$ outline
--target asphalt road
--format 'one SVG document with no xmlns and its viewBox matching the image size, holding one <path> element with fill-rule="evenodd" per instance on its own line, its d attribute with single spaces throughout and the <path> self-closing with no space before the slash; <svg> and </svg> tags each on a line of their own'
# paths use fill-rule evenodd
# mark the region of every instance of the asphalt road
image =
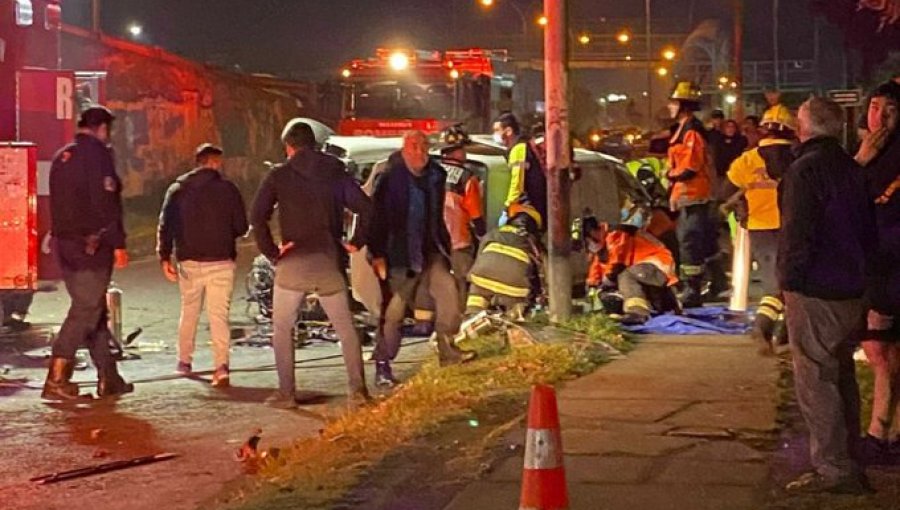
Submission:
<svg viewBox="0 0 900 510">
<path fill-rule="evenodd" d="M 120 363 L 120 370 L 127 380 L 136 382 L 136 392 L 117 400 L 94 401 L 77 407 L 42 403 L 38 395 L 46 372 L 42 361 L 29 359 L 20 353 L 45 340 L 65 315 L 69 299 L 63 290 L 37 294 L 30 319 L 35 325 L 31 337 L 0 337 L 0 363 L 9 369 L 6 378 L 28 378 L 26 387 L 0 386 L 0 508 L 7 510 L 103 510 L 182 510 L 193 509 L 219 495 L 226 484 L 243 476 L 243 465 L 233 455 L 255 428 L 263 429 L 261 447 L 284 444 L 295 438 L 317 434 L 325 421 L 346 412 L 344 397 L 346 380 L 337 345 L 318 342 L 298 350 L 297 380 L 300 390 L 321 395 L 318 403 L 296 411 L 273 410 L 262 403 L 277 383 L 271 349 L 254 347 L 232 347 L 232 388 L 220 391 L 209 386 L 210 372 L 190 379 L 175 375 L 175 342 L 179 308 L 178 288 L 164 279 L 155 260 L 143 260 L 116 274 L 114 279 L 124 292 L 123 309 L 125 333 L 140 327 L 145 331 L 137 339 L 139 359 Z M 37 485 L 28 481 L 33 476 L 162 452 L 178 453 L 175 460 L 51 485 Z M 253 327 L 246 313 L 244 281 L 254 251 L 243 248 L 240 258 L 232 315 L 233 327 Z M 401 377 L 414 371 L 419 362 L 431 354 L 423 343 L 403 349 L 398 367 Z M 205 320 L 199 328 L 194 368 L 199 371 L 212 370 Z M 75 382 L 84 383 L 83 391 L 94 391 L 95 370 L 89 368 L 75 373 Z M 374 368 L 367 364 L 369 382 Z"/>
</svg>

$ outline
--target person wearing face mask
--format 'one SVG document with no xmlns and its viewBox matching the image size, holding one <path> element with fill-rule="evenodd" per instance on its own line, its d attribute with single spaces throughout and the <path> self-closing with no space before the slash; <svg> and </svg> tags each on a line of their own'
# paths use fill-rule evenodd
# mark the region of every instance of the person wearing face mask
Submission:
<svg viewBox="0 0 900 510">
<path fill-rule="evenodd" d="M 900 102 L 900 85 L 892 81 L 879 86 L 870 96 L 866 118 L 867 133 L 855 158 L 864 168 L 868 182 L 869 197 L 874 203 L 878 242 L 878 247 L 868 288 L 869 310 L 867 316 L 867 331 L 862 346 L 875 375 L 871 421 L 864 442 L 864 455 L 870 464 L 884 464 L 900 456 L 900 340 L 900 195 L 894 195 L 900 183 L 900 136 L 898 132 L 898 106 Z"/>
<path fill-rule="evenodd" d="M 401 341 L 401 326 L 408 306 L 415 298 L 420 285 L 424 285 L 435 306 L 435 340 L 441 365 L 458 364 L 472 359 L 475 353 L 459 350 L 451 340 L 460 327 L 461 319 L 457 286 L 451 272 L 451 242 L 444 216 L 446 173 L 439 163 L 429 157 L 429 145 L 425 133 L 413 131 L 404 135 L 402 149 L 389 157 L 386 170 L 379 176 L 373 196 L 375 211 L 369 245 L 373 269 L 383 284 L 383 308 L 373 358 L 376 363 L 376 386 L 390 387 L 397 384 L 390 365 L 399 352 Z"/>
<path fill-rule="evenodd" d="M 540 216 L 544 231 L 547 224 L 547 198 L 546 165 L 528 139 L 523 136 L 520 123 L 512 113 L 507 112 L 500 115 L 493 123 L 493 137 L 495 142 L 504 146 L 508 149 L 507 159 L 511 177 L 509 190 L 504 205 L 504 211 L 508 210 L 510 206 L 516 203 L 528 204 L 534 208 Z"/>
<path fill-rule="evenodd" d="M 710 211 L 712 166 L 709 158 L 704 126 L 694 113 L 700 109 L 700 92 L 690 82 L 680 82 L 669 100 L 669 113 L 677 123 L 673 128 L 668 150 L 669 166 L 667 177 L 670 183 L 670 207 L 679 213 L 677 231 L 680 254 L 681 273 L 687 287 L 682 297 L 684 307 L 697 307 L 703 304 L 702 290 L 706 263 L 717 251 L 716 226 Z"/>
<path fill-rule="evenodd" d="M 640 325 L 646 323 L 654 311 L 661 313 L 681 310 L 673 288 L 678 282 L 673 255 L 663 243 L 647 232 L 641 206 L 622 208 L 620 222 L 610 226 L 598 224 L 594 218 L 590 218 L 585 227 L 591 257 L 588 286 L 600 288 L 601 294 L 618 290 L 623 301 L 622 323 L 628 325 Z"/>
</svg>

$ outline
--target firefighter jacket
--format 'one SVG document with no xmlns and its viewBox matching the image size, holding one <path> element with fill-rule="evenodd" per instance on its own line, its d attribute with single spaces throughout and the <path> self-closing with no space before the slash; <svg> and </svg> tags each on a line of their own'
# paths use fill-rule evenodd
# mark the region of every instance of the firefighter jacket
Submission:
<svg viewBox="0 0 900 510">
<path fill-rule="evenodd" d="M 521 138 L 513 146 L 508 155 L 508 164 L 510 172 L 510 186 L 504 206 L 506 208 L 515 203 L 527 203 L 533 206 L 541 216 L 543 226 L 547 224 L 547 185 L 545 171 L 545 163 L 538 154 L 536 149 L 530 141 Z"/>
<path fill-rule="evenodd" d="M 711 195 L 711 165 L 702 123 L 697 118 L 693 117 L 681 123 L 676 129 L 670 141 L 669 150 L 669 169 L 667 176 L 671 184 L 670 205 L 673 210 L 678 210 L 691 205 L 709 202 Z"/>
<path fill-rule="evenodd" d="M 493 230 L 482 239 L 482 245 L 476 260 L 469 274 L 469 281 L 473 284 L 499 295 L 517 298 L 527 298 L 530 293 L 530 277 L 535 271 L 540 260 L 540 252 L 535 239 L 525 228 L 507 225 Z"/>
<path fill-rule="evenodd" d="M 650 264 L 656 267 L 666 275 L 668 286 L 678 283 L 673 255 L 660 241 L 645 231 L 640 230 L 633 233 L 624 229 L 612 229 L 605 238 L 606 258 L 596 255 L 592 256 L 588 279 L 588 285 L 593 286 L 599 285 L 604 276 L 614 275 L 622 270 L 637 264 Z"/>
<path fill-rule="evenodd" d="M 747 229 L 752 230 L 775 230 L 780 228 L 781 222 L 778 206 L 778 181 L 772 173 L 767 170 L 767 163 L 761 152 L 769 148 L 790 151 L 791 142 L 787 140 L 767 138 L 760 141 L 759 147 L 755 148 L 744 153 L 733 162 L 727 173 L 728 179 L 736 186 L 744 191 L 744 195 L 747 201 L 748 212 Z"/>
<path fill-rule="evenodd" d="M 474 173 L 463 165 L 453 161 L 444 160 L 440 163 L 447 175 L 446 180 L 446 195 L 444 207 L 444 214 L 453 250 L 459 250 L 468 248 L 473 245 L 471 223 L 482 217 L 482 201 L 480 181 Z"/>
</svg>

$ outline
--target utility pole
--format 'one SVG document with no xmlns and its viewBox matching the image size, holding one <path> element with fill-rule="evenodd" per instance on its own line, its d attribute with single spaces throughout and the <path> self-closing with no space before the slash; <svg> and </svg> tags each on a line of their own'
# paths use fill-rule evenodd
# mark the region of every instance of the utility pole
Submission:
<svg viewBox="0 0 900 510">
<path fill-rule="evenodd" d="M 101 28 L 101 11 L 100 0 L 91 0 L 92 12 L 92 30 L 95 36 L 100 36 L 102 31 Z"/>
<path fill-rule="evenodd" d="M 648 128 L 652 131 L 656 131 L 656 126 L 654 122 L 653 107 L 653 71 L 652 38 L 651 15 L 651 0 L 645 0 L 645 28 L 647 63 L 647 90 L 648 112 Z"/>
<path fill-rule="evenodd" d="M 567 27 L 567 0 L 544 0 L 544 14 L 547 19 L 544 38 L 546 124 L 548 204 L 549 246 L 548 277 L 550 316 L 551 322 L 558 323 L 567 320 L 571 314 L 572 273 L 569 259 L 571 250 L 570 227 L 570 189 L 569 170 L 571 165 L 569 131 L 567 89 L 568 32 Z"/>
<path fill-rule="evenodd" d="M 776 90 L 780 90 L 780 84 L 781 80 L 780 73 L 780 59 L 779 36 L 779 0 L 773 0 L 772 30 L 774 69 L 775 86 Z"/>
<path fill-rule="evenodd" d="M 734 92 L 737 96 L 734 113 L 735 118 L 740 119 L 744 119 L 744 104 L 743 89 L 744 85 L 743 76 L 743 36 L 744 14 L 744 4 L 743 0 L 734 0 L 734 39 L 733 64 L 735 81 L 738 85 Z"/>
</svg>

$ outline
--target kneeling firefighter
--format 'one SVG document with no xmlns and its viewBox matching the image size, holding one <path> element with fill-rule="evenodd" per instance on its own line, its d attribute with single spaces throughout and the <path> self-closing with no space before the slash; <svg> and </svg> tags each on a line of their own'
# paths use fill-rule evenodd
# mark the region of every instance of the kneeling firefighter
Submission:
<svg viewBox="0 0 900 510">
<path fill-rule="evenodd" d="M 484 237 L 476 260 L 469 274 L 470 287 L 467 301 L 466 314 L 474 314 L 497 305 L 511 312 L 515 309 L 522 311 L 533 294 L 534 281 L 539 278 L 542 261 L 540 242 L 538 236 L 541 229 L 541 217 L 537 210 L 528 205 L 514 203 L 508 209 L 507 214 L 509 218 L 507 224 L 491 231 Z"/>
<path fill-rule="evenodd" d="M 611 302 L 609 295 L 617 291 L 621 294 L 623 315 L 621 323 L 631 325 L 639 325 L 645 323 L 654 311 L 661 313 L 672 311 L 680 312 L 680 306 L 674 292 L 674 286 L 678 283 L 673 256 L 666 246 L 644 229 L 643 211 L 637 206 L 623 209 L 620 223 L 609 226 L 599 224 L 592 217 L 585 221 L 585 231 L 592 256 L 588 286 L 599 286 L 602 301 L 608 312 L 618 311 L 607 309 Z"/>
</svg>

